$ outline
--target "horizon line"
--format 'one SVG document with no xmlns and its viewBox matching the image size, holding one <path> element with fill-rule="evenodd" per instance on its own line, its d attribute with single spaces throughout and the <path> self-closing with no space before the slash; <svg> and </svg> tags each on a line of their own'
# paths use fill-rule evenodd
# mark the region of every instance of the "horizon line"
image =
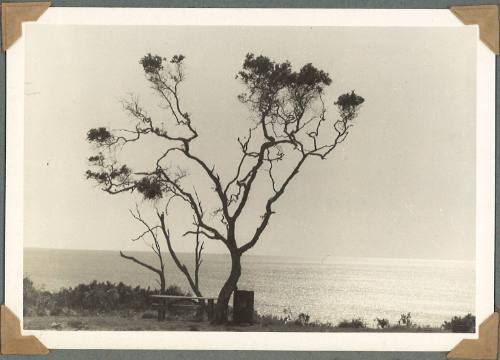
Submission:
<svg viewBox="0 0 500 360">
<path fill-rule="evenodd" d="M 318 258 L 322 257 L 324 259 L 328 258 L 339 259 L 364 259 L 397 260 L 410 260 L 433 261 L 463 262 L 476 262 L 476 259 L 453 259 L 431 258 L 405 257 L 399 257 L 391 256 L 393 257 L 373 256 L 347 256 L 323 255 L 315 255 L 313 254 L 304 256 L 296 255 L 270 254 L 260 254 L 249 254 L 246 256 L 254 257 L 258 256 L 269 257 L 283 257 L 305 259 Z M 114 249 L 94 249 L 72 248 L 62 248 L 40 247 L 23 247 L 23 250 L 46 250 L 79 251 L 115 252 L 125 251 L 126 250 Z M 227 252 L 207 252 L 204 254 L 215 255 L 229 255 Z M 149 250 L 132 250 L 129 252 L 138 253 L 151 253 Z M 187 252 L 179 251 L 178 254 L 191 254 L 191 252 Z M 168 253 L 168 251 L 162 251 L 162 253 Z"/>
</svg>

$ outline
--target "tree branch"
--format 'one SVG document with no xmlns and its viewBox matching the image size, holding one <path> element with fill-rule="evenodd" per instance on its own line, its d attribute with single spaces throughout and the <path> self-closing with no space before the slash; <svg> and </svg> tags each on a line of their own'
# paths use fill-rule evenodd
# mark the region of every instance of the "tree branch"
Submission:
<svg viewBox="0 0 500 360">
<path fill-rule="evenodd" d="M 272 206 L 281 196 L 292 179 L 298 174 L 300 169 L 302 165 L 305 161 L 308 155 L 302 157 L 293 170 L 283 183 L 277 192 L 273 196 L 269 198 L 266 204 L 265 211 L 262 222 L 257 228 L 253 236 L 250 241 L 245 244 L 238 249 L 239 253 L 242 254 L 254 246 L 267 226 L 271 217 L 273 213 Z"/>
<path fill-rule="evenodd" d="M 162 275 L 163 274 L 161 270 L 154 267 L 144 262 L 143 262 L 132 256 L 129 256 L 125 255 L 121 250 L 120 252 L 120 256 L 125 259 L 130 260 L 150 270 L 160 275 Z"/>
<path fill-rule="evenodd" d="M 197 296 L 202 297 L 201 293 L 192 278 L 187 268 L 179 259 L 175 251 L 172 246 L 171 241 L 170 235 L 166 227 L 164 213 L 159 213 L 157 210 L 157 215 L 160 221 L 163 234 L 167 244 L 168 249 L 173 260 L 176 265 L 179 269 L 185 276 L 189 282 L 190 286 Z"/>
</svg>

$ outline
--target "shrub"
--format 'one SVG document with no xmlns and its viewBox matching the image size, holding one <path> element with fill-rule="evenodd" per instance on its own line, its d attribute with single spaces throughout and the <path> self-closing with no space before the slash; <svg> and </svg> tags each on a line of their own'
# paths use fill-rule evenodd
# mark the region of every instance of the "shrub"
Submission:
<svg viewBox="0 0 500 360">
<path fill-rule="evenodd" d="M 35 288 L 32 280 L 27 277 L 23 277 L 23 288 L 24 304 L 28 304 L 26 303 L 32 304 L 34 299 L 35 299 L 38 291 Z"/>
<path fill-rule="evenodd" d="M 338 323 L 337 326 L 339 328 L 365 328 L 368 326 L 362 318 L 354 318 L 350 320 L 345 320 L 345 319 Z"/>
<path fill-rule="evenodd" d="M 42 289 L 37 289 L 34 285 L 33 281 L 26 277 L 23 280 L 23 316 L 32 316 L 55 315 L 54 311 L 55 303 L 55 299 L 53 298 L 51 293 Z"/>
<path fill-rule="evenodd" d="M 377 328 L 383 329 L 388 328 L 390 327 L 390 323 L 388 319 L 382 318 L 376 318 L 375 320 L 377 324 Z"/>
<path fill-rule="evenodd" d="M 35 288 L 33 282 L 29 278 L 25 277 L 23 280 L 23 316 L 29 316 L 36 315 L 36 304 L 38 296 L 38 292 Z"/>
<path fill-rule="evenodd" d="M 286 307 L 288 308 L 283 309 L 283 315 L 284 315 L 281 319 L 285 324 L 292 320 L 293 316 L 292 309 L 291 311 L 290 307 Z"/>
<path fill-rule="evenodd" d="M 450 321 L 444 321 L 441 327 L 445 330 L 461 333 L 470 332 L 472 333 L 475 332 L 475 317 L 470 313 L 466 314 L 468 315 L 462 317 L 458 316 L 454 316 Z"/>
<path fill-rule="evenodd" d="M 309 324 L 310 316 L 309 314 L 304 313 L 300 313 L 295 321 L 295 323 L 296 325 L 305 326 Z"/>
<path fill-rule="evenodd" d="M 398 322 L 398 325 L 406 327 L 416 327 L 416 324 L 412 321 L 411 314 L 409 311 L 408 313 L 404 314 L 405 313 L 401 314 L 400 319 Z"/>
<path fill-rule="evenodd" d="M 295 318 L 290 308 L 284 308 L 282 316 L 270 315 L 264 315 L 254 311 L 254 315 L 253 317 L 255 322 L 260 324 L 264 327 L 275 326 L 279 327 L 286 326 L 314 326 L 319 325 L 310 321 L 310 315 L 306 313 L 301 313 Z"/>
<path fill-rule="evenodd" d="M 167 295 L 178 296 L 191 296 L 191 293 L 187 292 L 184 292 L 179 286 L 175 285 L 171 285 L 165 290 L 165 294 Z"/>
<path fill-rule="evenodd" d="M 257 318 L 259 323 L 264 327 L 266 327 L 274 325 L 282 325 L 283 323 L 283 319 L 273 315 L 263 315 L 257 314 L 253 316 L 255 317 L 253 318 Z"/>
</svg>

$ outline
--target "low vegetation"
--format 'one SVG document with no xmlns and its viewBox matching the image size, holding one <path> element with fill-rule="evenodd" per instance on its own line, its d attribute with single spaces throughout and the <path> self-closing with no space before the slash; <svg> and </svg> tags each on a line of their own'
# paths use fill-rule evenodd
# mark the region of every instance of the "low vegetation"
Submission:
<svg viewBox="0 0 500 360">
<path fill-rule="evenodd" d="M 458 316 L 454 316 L 450 321 L 444 321 L 442 328 L 445 330 L 453 332 L 461 332 L 459 333 L 468 332 L 475 332 L 475 317 L 470 313 L 463 317 Z"/>
<path fill-rule="evenodd" d="M 152 304 L 152 300 L 149 295 L 158 294 L 158 290 L 153 290 L 149 288 L 133 287 L 126 285 L 121 282 L 117 284 L 109 282 L 100 282 L 94 281 L 88 284 L 80 284 L 75 287 L 63 288 L 56 292 L 52 292 L 35 287 L 32 280 L 26 277 L 23 281 L 24 296 L 23 309 L 24 316 L 70 315 L 83 314 L 98 314 L 133 311 L 134 312 L 148 310 Z M 169 287 L 165 292 L 170 295 L 189 295 L 176 285 Z"/>
<path fill-rule="evenodd" d="M 361 318 L 354 318 L 350 320 L 343 320 L 336 325 L 340 328 L 346 328 L 361 329 L 366 328 L 368 327 L 364 320 Z"/>
<path fill-rule="evenodd" d="M 266 315 L 261 315 L 256 312 L 254 316 L 254 321 L 262 326 L 271 328 L 280 326 L 287 332 L 286 328 L 294 328 L 294 331 L 332 331 L 337 332 L 341 331 L 368 332 L 378 331 L 391 332 L 449 332 L 472 333 L 475 331 L 475 317 L 470 314 L 463 317 L 457 316 L 453 317 L 450 321 L 446 321 L 439 327 L 432 327 L 428 325 L 420 325 L 414 322 L 410 313 L 402 313 L 397 323 L 391 324 L 389 320 L 385 318 L 374 318 L 374 326 L 369 326 L 366 320 L 360 317 L 349 319 L 344 319 L 336 324 L 329 322 L 310 321 L 310 315 L 305 313 L 299 313 L 295 318 L 289 308 L 283 310 L 284 316 Z"/>
<path fill-rule="evenodd" d="M 475 332 L 475 317 L 470 313 L 462 317 L 454 316 L 450 321 L 446 321 L 439 327 L 422 326 L 414 322 L 410 313 L 402 313 L 397 323 L 391 324 L 387 318 L 375 318 L 371 327 L 365 319 L 359 317 L 345 319 L 337 323 L 312 321 L 309 314 L 302 312 L 295 315 L 290 308 L 285 308 L 281 316 L 260 314 L 254 311 L 253 324 L 245 324 L 246 328 L 233 324 L 218 326 L 212 325 L 193 308 L 177 309 L 168 313 L 165 322 L 156 322 L 157 315 L 150 295 L 158 294 L 158 290 L 148 288 L 132 287 L 121 283 L 100 282 L 94 281 L 88 284 L 81 284 L 73 288 L 63 288 L 55 293 L 37 288 L 29 278 L 24 278 L 24 303 L 25 329 L 79 330 L 136 330 L 247 331 L 260 331 L 343 332 L 348 331 L 371 332 L 375 331 L 396 332 Z M 173 284 L 165 290 L 167 295 L 191 295 Z M 232 318 L 232 310 L 230 306 L 228 318 Z"/>
</svg>

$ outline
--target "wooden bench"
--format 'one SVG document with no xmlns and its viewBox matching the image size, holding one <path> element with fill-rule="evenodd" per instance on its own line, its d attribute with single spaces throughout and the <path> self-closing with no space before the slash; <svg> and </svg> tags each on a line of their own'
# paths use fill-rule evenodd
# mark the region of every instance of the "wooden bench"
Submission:
<svg viewBox="0 0 500 360">
<path fill-rule="evenodd" d="M 188 296 L 166 295 L 152 295 L 149 297 L 160 300 L 160 303 L 158 307 L 158 320 L 161 321 L 165 320 L 165 312 L 167 308 L 176 302 L 187 300 L 193 302 L 193 305 L 199 305 L 202 309 L 206 307 L 209 321 L 213 316 L 214 312 L 214 308 L 216 297 L 206 297 Z"/>
</svg>

